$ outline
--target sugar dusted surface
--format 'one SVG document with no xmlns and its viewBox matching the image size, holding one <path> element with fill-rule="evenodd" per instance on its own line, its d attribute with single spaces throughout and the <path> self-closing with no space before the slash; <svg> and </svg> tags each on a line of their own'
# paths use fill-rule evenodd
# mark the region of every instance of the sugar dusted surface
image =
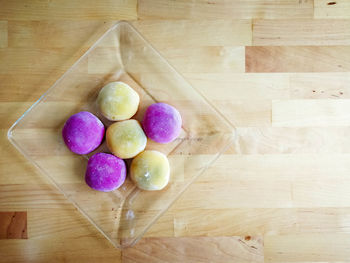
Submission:
<svg viewBox="0 0 350 263">
<path fill-rule="evenodd" d="M 126 176 L 126 167 L 125 162 L 121 159 L 111 154 L 101 153 L 97 153 L 89 158 L 85 176 L 85 180 L 88 185 L 92 188 L 99 191 L 108 192 L 116 189 L 120 187 L 124 183 Z"/>
<path fill-rule="evenodd" d="M 176 139 L 179 135 L 181 130 L 182 121 L 181 116 L 177 109 L 170 105 L 165 103 L 155 103 L 148 107 L 145 114 L 142 124 L 145 132 L 147 136 L 154 141 L 160 143 L 167 143 L 171 142 Z"/>
<path fill-rule="evenodd" d="M 96 116 L 91 113 L 86 111 L 83 111 L 78 113 L 71 116 L 66 122 L 63 128 L 62 133 L 63 138 L 65 143 L 70 150 L 75 153 L 80 154 L 87 154 L 91 152 L 97 148 L 101 143 L 104 136 L 105 129 L 103 124 Z"/>
</svg>

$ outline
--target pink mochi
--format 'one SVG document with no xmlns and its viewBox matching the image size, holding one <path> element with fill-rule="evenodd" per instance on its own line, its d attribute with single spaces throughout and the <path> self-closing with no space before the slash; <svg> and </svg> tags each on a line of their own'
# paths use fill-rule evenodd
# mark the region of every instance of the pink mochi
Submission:
<svg viewBox="0 0 350 263">
<path fill-rule="evenodd" d="M 88 162 L 85 176 L 85 180 L 88 185 L 92 188 L 99 191 L 107 192 L 112 191 L 120 187 L 124 183 L 126 176 L 126 167 L 125 162 L 121 159 L 111 154 L 101 153 L 97 153 L 90 157 Z"/>
<path fill-rule="evenodd" d="M 182 122 L 181 116 L 177 109 L 165 103 L 156 103 L 149 106 L 146 111 L 144 117 L 142 124 L 144 130 L 146 135 L 151 139 L 156 142 L 161 143 L 167 143 L 171 142 L 176 139 L 179 135 L 181 130 Z"/>
<path fill-rule="evenodd" d="M 87 154 L 91 152 L 97 148 L 101 143 L 103 139 L 105 130 L 103 123 L 94 115 L 89 112 L 83 111 L 78 113 L 71 116 L 66 122 L 63 128 L 62 133 L 63 139 L 67 147 L 73 152 L 79 154 Z"/>
</svg>

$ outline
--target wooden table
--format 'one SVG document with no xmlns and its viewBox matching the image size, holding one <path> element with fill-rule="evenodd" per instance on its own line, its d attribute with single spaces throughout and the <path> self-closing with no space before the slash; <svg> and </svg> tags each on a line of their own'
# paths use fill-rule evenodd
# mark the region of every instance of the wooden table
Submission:
<svg viewBox="0 0 350 263">
<path fill-rule="evenodd" d="M 208 0 L 193 1 L 131 0 L 74 1 L 68 0 L 0 0 L 0 247 L 0 262 L 280 262 L 350 262 L 350 18 L 350 0 L 284 0 L 236 0 L 232 1 Z M 45 179 L 8 141 L 6 134 L 11 125 L 93 42 L 94 38 L 119 19 L 131 20 L 133 24 L 181 73 L 228 117 L 237 128 L 238 136 L 237 145 L 220 158 L 147 233 L 135 247 L 121 251 L 114 249 Z"/>
</svg>

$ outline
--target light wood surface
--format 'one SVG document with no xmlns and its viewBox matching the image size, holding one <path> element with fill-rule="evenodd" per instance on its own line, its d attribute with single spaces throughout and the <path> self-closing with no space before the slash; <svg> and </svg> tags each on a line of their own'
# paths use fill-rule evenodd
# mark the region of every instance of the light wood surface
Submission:
<svg viewBox="0 0 350 263">
<path fill-rule="evenodd" d="M 200 0 L 194 1 L 146 0 L 132 1 L 116 0 L 88 1 L 0 0 L 0 262 L 350 262 L 350 3 L 346 0 L 288 0 L 284 1 L 264 0 Z M 146 234 L 135 247 L 121 251 L 116 249 L 88 222 L 65 199 L 7 140 L 6 133 L 11 124 L 61 76 L 78 57 L 82 55 L 98 36 L 119 19 L 129 20 L 173 65 L 237 127 L 238 140 L 205 174 L 198 179 L 172 207 Z M 98 74 L 100 69 L 90 68 L 88 72 Z M 61 109 L 69 107 L 69 100 Z"/>
</svg>

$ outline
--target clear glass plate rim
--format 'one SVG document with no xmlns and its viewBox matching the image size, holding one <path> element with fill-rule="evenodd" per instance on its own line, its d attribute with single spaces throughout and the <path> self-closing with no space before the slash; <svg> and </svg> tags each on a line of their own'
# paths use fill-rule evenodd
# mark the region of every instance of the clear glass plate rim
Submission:
<svg viewBox="0 0 350 263">
<path fill-rule="evenodd" d="M 117 248 L 123 248 L 114 241 L 97 225 L 95 223 L 80 207 L 77 203 L 68 196 L 65 192 L 45 170 L 23 149 L 21 147 L 12 136 L 13 131 L 23 118 L 37 106 L 65 77 L 67 75 L 93 50 L 94 50 L 103 39 L 112 31 L 122 24 L 126 24 L 144 41 L 148 44 L 152 51 L 156 53 L 162 61 L 166 63 L 173 71 L 176 74 L 192 88 L 204 101 L 210 105 L 216 114 L 218 114 L 225 123 L 232 130 L 231 135 L 227 140 L 227 144 L 219 150 L 209 163 L 206 164 L 197 174 L 193 179 L 189 181 L 169 204 L 168 206 L 155 216 L 153 220 L 144 228 L 142 234 L 132 239 L 132 241 L 126 245 L 128 247 L 134 245 L 155 222 L 170 208 L 195 180 L 207 170 L 234 142 L 237 138 L 237 134 L 236 129 L 226 117 L 196 88 L 191 85 L 189 81 L 182 76 L 173 65 L 172 65 L 148 42 L 136 28 L 127 21 L 122 20 L 117 22 L 103 33 L 96 42 L 92 44 L 90 48 L 74 62 L 72 66 L 56 80 L 52 86 L 50 87 L 14 122 L 7 132 L 7 136 L 10 143 L 44 175 L 46 175 L 49 180 L 65 197 L 69 202 L 73 204 L 82 215 L 108 240 Z"/>
</svg>

